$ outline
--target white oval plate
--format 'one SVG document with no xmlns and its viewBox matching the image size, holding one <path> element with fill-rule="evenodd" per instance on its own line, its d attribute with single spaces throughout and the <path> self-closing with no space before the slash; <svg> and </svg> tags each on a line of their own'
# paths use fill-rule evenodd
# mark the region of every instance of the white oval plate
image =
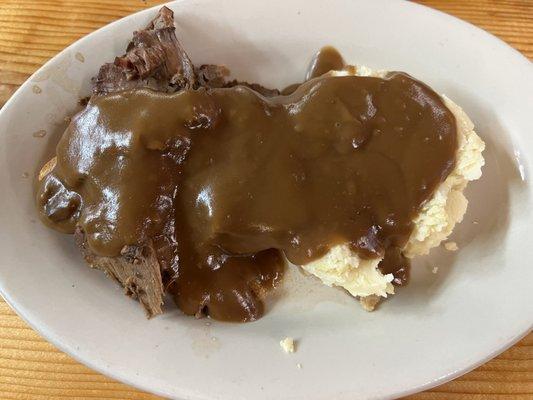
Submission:
<svg viewBox="0 0 533 400">
<path fill-rule="evenodd" d="M 38 223 L 32 193 L 32 180 L 64 126 L 63 119 L 74 111 L 78 97 L 89 94 L 89 83 L 99 66 L 123 51 L 133 31 L 145 25 L 156 14 L 156 9 L 147 10 L 116 22 L 85 37 L 52 59 L 21 87 L 0 113 L 0 255 L 0 288 L 7 301 L 44 337 L 82 362 L 107 375 L 152 392 L 177 399 L 387 399 L 429 388 L 462 374 L 506 349 L 532 328 L 533 309 L 532 189 L 528 177 L 533 149 L 533 74 L 531 62 L 494 37 L 457 19 L 408 2 L 385 0 L 376 1 L 234 0 L 231 4 L 218 0 L 194 0 L 171 3 L 178 26 L 178 35 L 195 63 L 224 63 L 240 78 L 279 87 L 301 79 L 312 53 L 329 43 L 338 47 L 349 61 L 377 68 L 407 71 L 464 106 L 487 145 L 483 178 L 468 188 L 470 206 L 465 219 L 452 236 L 461 248 L 456 254 L 439 249 L 415 264 L 412 282 L 376 312 L 367 314 L 343 292 L 318 285 L 313 279 L 303 280 L 296 271 L 288 275 L 285 293 L 262 320 L 244 325 L 210 322 L 184 317 L 170 305 L 166 314 L 148 322 L 138 304 L 122 295 L 120 289 L 98 272 L 85 266 L 70 237 L 53 232 Z M 296 354 L 283 354 L 277 342 L 287 335 L 299 340 Z M 43 139 L 32 135 L 42 129 L 48 133 Z"/>
</svg>

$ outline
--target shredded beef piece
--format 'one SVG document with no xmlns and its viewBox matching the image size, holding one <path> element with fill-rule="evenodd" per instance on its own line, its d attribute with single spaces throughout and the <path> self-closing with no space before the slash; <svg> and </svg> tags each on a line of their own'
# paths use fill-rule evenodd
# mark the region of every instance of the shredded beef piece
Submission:
<svg viewBox="0 0 533 400">
<path fill-rule="evenodd" d="M 280 91 L 277 89 L 273 89 L 267 88 L 259 84 L 255 83 L 250 83 L 243 81 L 233 80 L 229 82 L 228 82 L 223 86 L 226 87 L 232 87 L 240 85 L 240 86 L 244 86 L 248 87 L 266 97 L 271 97 L 280 95 Z"/>
<path fill-rule="evenodd" d="M 197 87 L 216 88 L 220 88 L 225 87 L 227 83 L 225 78 L 229 75 L 230 71 L 224 66 L 208 64 L 204 64 L 196 68 L 195 71 L 197 79 Z"/>
<path fill-rule="evenodd" d="M 248 87 L 266 97 L 271 97 L 280 95 L 280 91 L 277 89 L 270 89 L 256 83 L 250 83 L 243 81 L 234 80 L 230 81 L 225 80 L 231 72 L 224 66 L 205 64 L 195 69 L 197 80 L 197 87 L 215 88 L 232 87 L 240 85 Z"/>
<path fill-rule="evenodd" d="M 174 92 L 182 89 L 203 87 L 208 88 L 232 87 L 238 85 L 247 86 L 267 97 L 280 95 L 280 90 L 267 88 L 255 83 L 242 82 L 237 80 L 226 81 L 229 71 L 226 67 L 217 65 L 205 65 L 195 68 L 175 35 L 173 12 L 166 7 L 162 7 L 155 19 L 151 21 L 145 29 L 134 32 L 132 41 L 130 42 L 124 55 L 117 57 L 113 63 L 107 63 L 102 66 L 93 81 L 93 93 L 99 95 L 140 87 L 144 87 L 163 92 Z"/>
<path fill-rule="evenodd" d="M 126 295 L 138 300 L 144 307 L 149 318 L 162 313 L 163 296 L 164 292 L 161 273 L 160 266 L 153 248 L 151 244 L 142 247 L 136 246 L 125 246 L 121 252 L 121 255 L 116 257 L 107 257 L 95 255 L 87 247 L 84 233 L 78 228 L 75 233 L 75 240 L 79 247 L 86 262 L 93 268 L 101 270 L 124 287 Z"/>
<path fill-rule="evenodd" d="M 172 11 L 166 7 L 162 7 L 155 19 L 151 21 L 145 29 L 134 32 L 132 41 L 128 45 L 126 54 L 115 59 L 114 63 L 107 63 L 102 66 L 98 74 L 93 80 L 94 86 L 93 90 L 95 94 L 103 94 L 140 87 L 145 87 L 164 92 L 171 92 L 186 88 L 193 88 L 196 84 L 196 78 L 193 64 L 176 37 Z"/>
</svg>

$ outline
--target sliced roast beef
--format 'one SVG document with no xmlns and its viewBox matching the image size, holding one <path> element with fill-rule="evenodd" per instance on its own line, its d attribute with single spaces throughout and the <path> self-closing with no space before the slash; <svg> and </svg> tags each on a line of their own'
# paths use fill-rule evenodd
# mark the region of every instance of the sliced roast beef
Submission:
<svg viewBox="0 0 533 400">
<path fill-rule="evenodd" d="M 134 33 L 124 55 L 116 58 L 113 63 L 107 63 L 102 66 L 93 81 L 93 95 L 103 95 L 115 92 L 137 88 L 147 88 L 157 91 L 172 93 L 183 89 L 214 88 L 232 87 L 238 85 L 248 86 L 265 96 L 274 96 L 279 94 L 278 89 L 268 89 L 256 84 L 251 84 L 234 80 L 228 82 L 229 71 L 225 66 L 209 65 L 194 66 L 175 35 L 173 12 L 166 7 L 162 7 L 155 18 L 143 29 Z M 83 231 L 77 227 L 75 234 L 76 241 L 86 261 L 91 267 L 101 270 L 124 287 L 126 294 L 138 300 L 144 307 L 149 318 L 161 313 L 165 288 L 172 284 L 173 277 L 176 272 L 176 266 L 163 263 L 158 260 L 158 254 L 169 251 L 161 242 L 160 238 L 141 246 L 125 246 L 118 257 L 107 257 L 96 255 L 88 248 Z M 208 122 L 212 123 L 215 119 L 211 118 L 192 122 L 199 124 Z M 43 176 L 51 171 L 46 170 Z M 82 105 L 87 104 L 88 99 Z"/>
</svg>

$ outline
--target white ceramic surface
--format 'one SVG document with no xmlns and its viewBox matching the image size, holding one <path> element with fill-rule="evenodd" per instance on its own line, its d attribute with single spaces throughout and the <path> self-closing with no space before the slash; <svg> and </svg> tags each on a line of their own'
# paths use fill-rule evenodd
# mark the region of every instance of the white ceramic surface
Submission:
<svg viewBox="0 0 533 400">
<path fill-rule="evenodd" d="M 405 1 L 379 0 L 370 1 L 248 0 L 194 0 L 171 3 L 178 25 L 178 34 L 195 63 L 225 63 L 237 77 L 279 87 L 301 79 L 312 53 L 324 44 L 337 46 L 348 60 L 377 68 L 407 71 L 464 106 L 487 145 L 483 178 L 467 189 L 471 203 L 465 219 L 452 236 L 461 248 L 456 254 L 439 249 L 415 264 L 412 282 L 377 312 L 366 313 L 344 293 L 321 286 L 293 270 L 272 310 L 258 322 L 242 325 L 218 323 L 184 317 L 172 307 L 163 315 L 147 322 L 141 309 L 100 273 L 86 268 L 70 237 L 53 232 L 38 223 L 32 195 L 32 182 L 41 162 L 48 157 L 67 116 L 71 114 L 79 97 L 88 94 L 90 78 L 101 63 L 122 52 L 132 32 L 155 15 L 155 9 L 138 13 L 94 32 L 60 53 L 26 82 L 0 112 L 0 290 L 8 302 L 43 336 L 84 363 L 108 375 L 141 388 L 177 399 L 307 399 L 386 399 L 428 388 L 460 375 L 504 350 L 531 329 L 533 318 L 532 188 L 529 179 L 533 149 L 533 66 L 526 58 L 489 34 L 450 16 Z M 299 340 L 296 354 L 283 354 L 277 342 L 287 335 Z M 46 130 L 45 138 L 34 137 L 33 132 Z"/>
</svg>

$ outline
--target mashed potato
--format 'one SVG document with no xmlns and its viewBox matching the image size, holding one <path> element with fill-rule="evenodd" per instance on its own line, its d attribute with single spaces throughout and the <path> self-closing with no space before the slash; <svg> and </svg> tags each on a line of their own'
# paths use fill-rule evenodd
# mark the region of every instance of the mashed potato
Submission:
<svg viewBox="0 0 533 400">
<path fill-rule="evenodd" d="M 446 96 L 442 96 L 443 101 L 456 118 L 458 135 L 458 146 L 455 167 L 446 179 L 437 189 L 433 195 L 423 206 L 420 212 L 414 219 L 414 228 L 403 254 L 410 258 L 428 253 L 430 249 L 437 246 L 450 235 L 455 225 L 461 221 L 466 211 L 468 202 L 463 193 L 469 181 L 479 179 L 484 161 L 482 154 L 485 144 L 474 130 L 474 125 L 463 110 Z M 394 293 L 393 278 L 392 274 L 383 275 L 377 268 L 381 258 L 369 259 L 362 259 L 345 244 L 334 247 L 322 258 L 301 266 L 304 270 L 317 277 L 326 285 L 342 287 L 355 297 L 359 297 L 364 308 L 369 311 L 373 310 L 379 299 Z M 375 71 L 363 66 L 356 66 L 333 72 L 334 76 L 351 75 L 384 77 L 387 71 Z"/>
</svg>

